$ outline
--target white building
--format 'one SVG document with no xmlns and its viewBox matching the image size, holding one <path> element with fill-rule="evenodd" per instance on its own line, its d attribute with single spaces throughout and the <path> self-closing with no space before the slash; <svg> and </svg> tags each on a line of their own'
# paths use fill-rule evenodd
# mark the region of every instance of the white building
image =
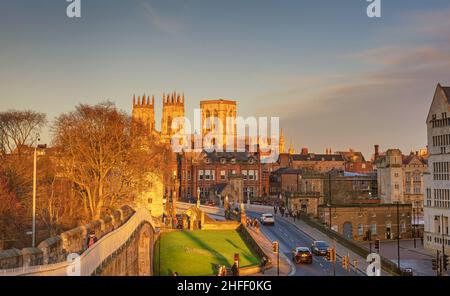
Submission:
<svg viewBox="0 0 450 296">
<path fill-rule="evenodd" d="M 449 218 L 450 216 L 450 87 L 443 87 L 438 83 L 427 119 L 427 136 L 429 156 L 428 161 L 428 173 L 425 177 L 425 182 L 426 194 L 424 204 L 424 219 L 425 225 L 424 242 L 426 248 L 436 250 L 442 250 L 443 245 L 447 254 L 450 253 Z"/>
</svg>

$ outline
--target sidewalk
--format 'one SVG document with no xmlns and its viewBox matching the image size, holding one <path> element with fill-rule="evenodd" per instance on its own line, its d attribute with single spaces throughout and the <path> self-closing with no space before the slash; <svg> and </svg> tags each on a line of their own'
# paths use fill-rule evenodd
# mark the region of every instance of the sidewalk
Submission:
<svg viewBox="0 0 450 296">
<path fill-rule="evenodd" d="M 420 239 L 416 239 L 416 246 L 414 249 L 414 239 L 402 239 L 400 242 L 400 263 L 403 268 L 412 268 L 414 275 L 423 276 L 435 276 L 437 272 L 432 270 L 432 259 L 436 257 L 436 253 L 432 251 L 424 249 Z M 390 259 L 392 262 L 397 263 L 398 250 L 397 248 L 397 240 L 385 240 L 380 242 L 380 254 L 386 258 Z M 365 242 L 360 244 L 369 249 L 369 243 Z"/>
<path fill-rule="evenodd" d="M 252 228 L 246 228 L 252 237 L 269 257 L 272 263 L 272 267 L 264 272 L 264 274 L 262 273 L 253 274 L 252 276 L 277 276 L 277 255 L 273 253 L 272 246 L 272 242 L 267 239 L 266 236 L 259 231 L 257 232 Z M 290 261 L 284 254 L 280 253 L 280 276 L 286 276 L 290 275 L 293 270 L 292 265 Z"/>
<path fill-rule="evenodd" d="M 295 224 L 292 218 L 283 218 L 277 214 L 277 219 L 282 219 L 296 226 L 309 237 L 313 240 L 317 240 L 324 241 L 330 246 L 336 245 L 336 253 L 339 260 L 344 256 L 349 255 L 352 268 L 354 268 L 353 262 L 357 259 L 357 268 L 360 274 L 366 275 L 366 271 L 368 264 L 366 261 L 366 258 L 364 258 L 345 247 L 336 242 L 325 234 L 313 227 L 307 224 L 301 220 L 296 219 Z M 390 274 L 382 270 L 381 275 L 384 276 L 390 276 Z"/>
</svg>

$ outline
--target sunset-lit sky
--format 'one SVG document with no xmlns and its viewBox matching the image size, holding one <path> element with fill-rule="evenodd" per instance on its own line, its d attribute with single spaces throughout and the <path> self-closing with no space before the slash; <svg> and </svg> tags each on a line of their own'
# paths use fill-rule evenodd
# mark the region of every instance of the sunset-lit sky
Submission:
<svg viewBox="0 0 450 296">
<path fill-rule="evenodd" d="M 70 111 L 79 103 L 97 103 L 108 99 L 130 113 L 133 93 L 157 96 L 158 127 L 161 110 L 161 93 L 177 90 L 186 94 L 186 114 L 191 117 L 200 100 L 211 98 L 237 99 L 239 116 L 280 116 L 288 144 L 291 138 L 297 151 L 302 147 L 309 147 L 310 151 L 321 152 L 330 147 L 334 150 L 353 148 L 361 151 L 369 158 L 375 144 L 380 144 L 382 150 L 397 147 L 408 153 L 412 148 L 418 149 L 427 145 L 425 120 L 436 84 L 450 85 L 450 0 L 407 1 L 401 0 L 382 0 L 382 18 L 373 20 L 366 16 L 366 0 L 291 0 L 222 0 L 82 0 L 82 19 L 68 19 L 65 13 L 66 0 L 0 0 L 0 110 L 15 109 L 31 109 L 46 113 L 50 121 L 60 113 Z"/>
</svg>

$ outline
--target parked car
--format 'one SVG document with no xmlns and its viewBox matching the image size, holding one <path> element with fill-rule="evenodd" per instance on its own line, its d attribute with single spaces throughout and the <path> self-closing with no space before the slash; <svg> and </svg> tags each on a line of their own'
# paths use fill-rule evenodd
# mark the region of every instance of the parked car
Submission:
<svg viewBox="0 0 450 296">
<path fill-rule="evenodd" d="M 275 221 L 273 214 L 267 213 L 269 214 L 262 214 L 261 218 L 260 216 L 260 221 L 262 225 L 274 225 Z"/>
<path fill-rule="evenodd" d="M 309 248 L 305 247 L 297 247 L 292 251 L 293 255 L 292 260 L 296 263 L 298 264 L 303 263 L 312 264 L 313 260 L 313 256 Z"/>
<path fill-rule="evenodd" d="M 329 246 L 326 242 L 322 241 L 314 241 L 311 247 L 311 250 L 313 254 L 320 256 L 326 256 Z"/>
</svg>

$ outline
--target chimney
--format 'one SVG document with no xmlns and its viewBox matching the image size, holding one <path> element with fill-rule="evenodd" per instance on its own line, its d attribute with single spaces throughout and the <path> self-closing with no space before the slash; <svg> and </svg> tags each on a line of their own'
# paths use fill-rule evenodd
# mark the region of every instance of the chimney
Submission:
<svg viewBox="0 0 450 296">
<path fill-rule="evenodd" d="M 374 145 L 375 150 L 374 159 L 376 160 L 379 156 L 379 145 Z"/>
</svg>

